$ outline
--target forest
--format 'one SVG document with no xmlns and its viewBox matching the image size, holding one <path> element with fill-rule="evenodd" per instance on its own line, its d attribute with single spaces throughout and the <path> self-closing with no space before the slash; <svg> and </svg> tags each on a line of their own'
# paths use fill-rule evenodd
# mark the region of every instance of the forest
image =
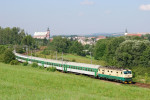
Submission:
<svg viewBox="0 0 150 100">
<path fill-rule="evenodd" d="M 111 65 L 121 67 L 127 67 L 138 66 L 149 67 L 150 65 L 150 35 L 146 35 L 141 37 L 131 36 L 125 36 L 112 38 L 108 38 L 103 40 L 98 41 L 94 49 L 94 55 L 95 59 L 99 59 L 104 60 Z"/>
</svg>

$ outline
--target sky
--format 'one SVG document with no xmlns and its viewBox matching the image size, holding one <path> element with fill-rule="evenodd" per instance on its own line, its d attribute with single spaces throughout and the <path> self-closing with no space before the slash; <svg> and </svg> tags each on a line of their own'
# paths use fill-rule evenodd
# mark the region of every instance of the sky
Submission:
<svg viewBox="0 0 150 100">
<path fill-rule="evenodd" d="M 107 33 L 124 32 L 127 27 L 129 33 L 130 32 L 150 32 L 150 0 L 0 0 L 0 26 L 4 28 L 7 27 L 19 27 L 29 34 L 33 35 L 35 31 L 36 32 L 41 32 L 46 31 L 48 27 L 49 27 L 51 31 L 51 35 L 74 35 L 72 34 L 81 35 L 90 35 L 93 33 L 100 33 L 104 32 Z"/>
</svg>

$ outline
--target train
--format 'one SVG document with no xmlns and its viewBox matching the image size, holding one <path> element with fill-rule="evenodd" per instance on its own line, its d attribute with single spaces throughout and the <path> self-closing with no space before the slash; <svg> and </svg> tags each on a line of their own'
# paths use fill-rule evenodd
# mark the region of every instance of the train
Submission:
<svg viewBox="0 0 150 100">
<path fill-rule="evenodd" d="M 15 55 L 17 60 L 21 62 L 28 62 L 29 64 L 36 63 L 40 66 L 47 67 L 56 67 L 56 69 L 64 72 L 69 72 L 81 74 L 92 76 L 96 77 L 95 78 L 111 80 L 124 83 L 132 83 L 132 71 L 128 69 L 122 69 L 114 67 L 106 67 L 99 65 L 90 64 L 80 63 L 64 61 L 48 59 L 36 57 L 24 55 L 14 52 Z"/>
</svg>

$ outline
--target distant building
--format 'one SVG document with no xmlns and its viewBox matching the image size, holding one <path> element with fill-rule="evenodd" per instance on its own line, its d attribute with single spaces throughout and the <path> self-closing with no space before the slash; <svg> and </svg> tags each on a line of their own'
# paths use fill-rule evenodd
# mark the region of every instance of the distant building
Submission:
<svg viewBox="0 0 150 100">
<path fill-rule="evenodd" d="M 125 33 L 125 36 L 137 36 L 141 37 L 143 35 L 150 34 L 150 32 L 143 32 L 139 33 Z"/>
<path fill-rule="evenodd" d="M 128 33 L 127 28 L 125 31 L 125 35 L 129 34 Z"/>
<path fill-rule="evenodd" d="M 141 37 L 143 35 L 150 34 L 150 32 L 140 32 L 132 33 L 128 33 L 127 29 L 126 28 L 124 35 L 127 36 L 137 36 Z"/>
<path fill-rule="evenodd" d="M 128 34 L 125 36 L 137 36 L 141 37 L 143 35 L 141 34 Z"/>
<path fill-rule="evenodd" d="M 97 41 L 101 39 L 106 39 L 106 37 L 104 36 L 99 36 L 96 38 L 96 42 Z"/>
<path fill-rule="evenodd" d="M 42 39 L 47 38 L 45 39 L 50 39 L 50 31 L 48 27 L 47 32 L 35 32 L 33 38 Z"/>
</svg>

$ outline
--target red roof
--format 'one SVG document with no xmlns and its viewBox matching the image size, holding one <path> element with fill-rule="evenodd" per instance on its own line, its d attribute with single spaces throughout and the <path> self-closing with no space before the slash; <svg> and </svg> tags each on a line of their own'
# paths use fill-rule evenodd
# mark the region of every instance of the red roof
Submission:
<svg viewBox="0 0 150 100">
<path fill-rule="evenodd" d="M 105 39 L 107 37 L 103 36 L 98 36 L 98 38 Z"/>
<path fill-rule="evenodd" d="M 143 35 L 141 34 L 127 34 L 127 36 L 137 36 L 141 37 Z"/>
</svg>

